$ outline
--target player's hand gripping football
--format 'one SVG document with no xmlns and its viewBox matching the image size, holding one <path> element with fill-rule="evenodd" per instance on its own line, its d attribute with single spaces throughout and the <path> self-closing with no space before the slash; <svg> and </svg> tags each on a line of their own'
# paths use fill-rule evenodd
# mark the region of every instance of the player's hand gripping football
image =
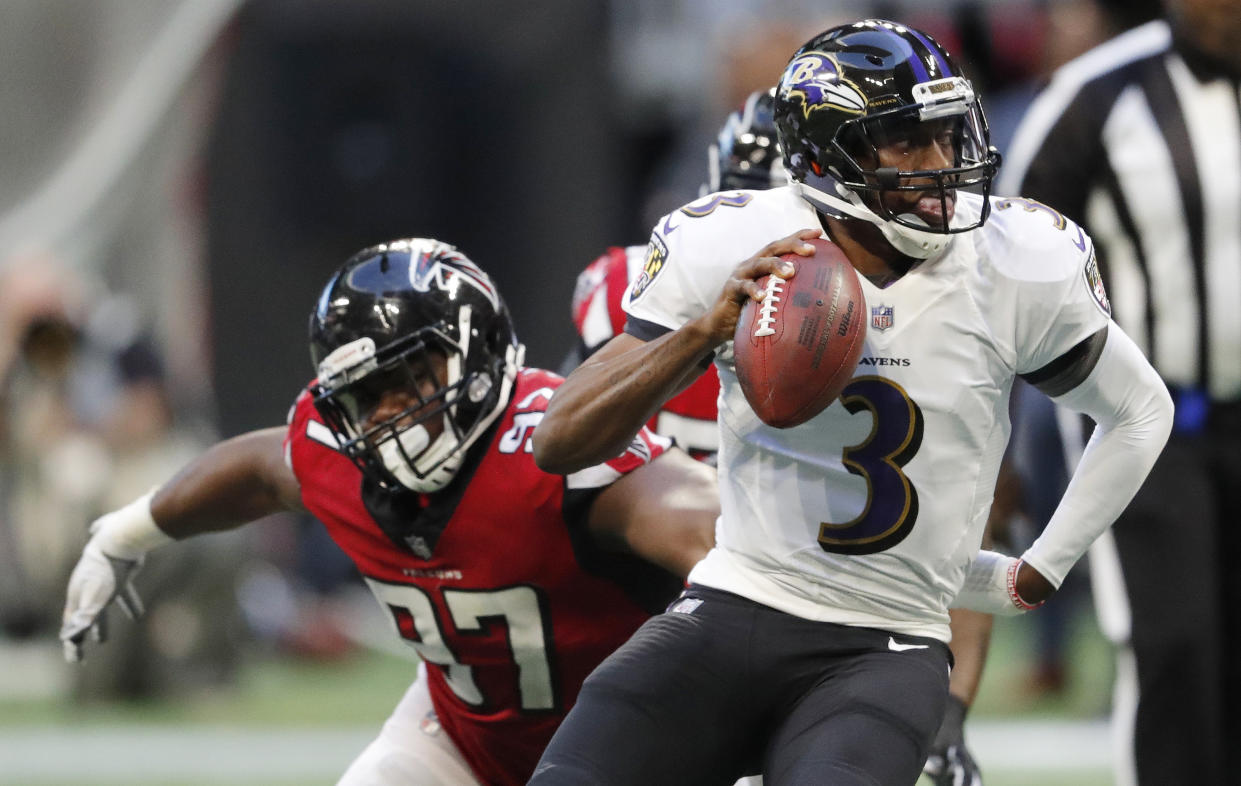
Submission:
<svg viewBox="0 0 1241 786">
<path fill-rule="evenodd" d="M 757 281 L 767 275 L 773 274 L 786 279 L 794 275 L 795 271 L 792 265 L 779 259 L 782 255 L 792 253 L 807 257 L 814 253 L 814 247 L 804 241 L 822 236 L 823 232 L 819 229 L 804 229 L 768 244 L 736 268 L 725 283 L 720 295 L 705 319 L 713 341 L 712 347 L 732 339 L 743 307 L 749 299 L 762 300 L 764 292 Z"/>
<path fill-rule="evenodd" d="M 963 723 L 967 708 L 964 702 L 950 694 L 944 718 L 932 746 L 924 769 L 934 786 L 982 786 L 981 772 L 964 744 Z"/>
<path fill-rule="evenodd" d="M 66 660 L 76 662 L 83 660 L 83 648 L 87 637 L 100 643 L 107 640 L 106 609 L 114 601 L 132 619 L 137 619 L 143 612 L 143 605 L 132 583 L 147 550 L 172 539 L 158 529 L 150 515 L 150 493 L 129 505 L 99 518 L 90 527 L 91 537 L 70 577 L 60 633 Z"/>
</svg>

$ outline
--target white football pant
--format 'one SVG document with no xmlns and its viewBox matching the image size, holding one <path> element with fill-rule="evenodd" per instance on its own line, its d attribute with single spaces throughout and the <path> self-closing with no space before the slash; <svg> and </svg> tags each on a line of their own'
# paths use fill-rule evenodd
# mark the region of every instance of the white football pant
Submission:
<svg viewBox="0 0 1241 786">
<path fill-rule="evenodd" d="M 425 666 L 420 662 L 415 680 L 384 725 L 380 734 L 352 763 L 338 782 L 338 786 L 482 786 L 472 773 L 467 763 L 435 717 L 427 685 Z"/>
</svg>

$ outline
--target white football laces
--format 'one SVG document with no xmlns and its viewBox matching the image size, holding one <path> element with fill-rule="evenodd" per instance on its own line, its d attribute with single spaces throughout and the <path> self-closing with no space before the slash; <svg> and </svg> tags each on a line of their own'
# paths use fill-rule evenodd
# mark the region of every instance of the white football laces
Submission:
<svg viewBox="0 0 1241 786">
<path fill-rule="evenodd" d="M 775 331 L 772 327 L 776 320 L 775 315 L 778 308 L 775 304 L 781 300 L 779 296 L 783 291 L 782 287 L 784 280 L 774 275 L 770 275 L 767 282 L 763 300 L 761 301 L 760 314 L 753 336 L 760 337 L 774 335 Z"/>
</svg>

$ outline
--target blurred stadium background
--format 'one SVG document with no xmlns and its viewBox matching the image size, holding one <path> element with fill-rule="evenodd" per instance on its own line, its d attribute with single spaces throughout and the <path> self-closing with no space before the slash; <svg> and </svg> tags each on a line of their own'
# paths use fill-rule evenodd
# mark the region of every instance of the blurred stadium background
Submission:
<svg viewBox="0 0 1241 786">
<path fill-rule="evenodd" d="M 375 733 L 414 674 L 410 658 L 383 645 L 378 614 L 345 561 L 311 520 L 282 519 L 155 553 L 139 581 L 152 612 L 138 628 L 117 620 L 112 643 L 79 669 L 62 664 L 55 636 L 65 581 L 93 519 L 164 479 L 205 444 L 249 429 L 281 423 L 295 394 L 310 376 L 304 326 L 314 297 L 328 273 L 356 249 L 396 236 L 429 235 L 457 244 L 498 278 L 533 364 L 555 368 L 573 341 L 568 305 L 576 273 L 608 245 L 640 242 L 657 216 L 695 196 L 705 173 L 705 151 L 727 111 L 751 90 L 771 82 L 795 47 L 831 22 L 869 14 L 899 19 L 931 31 L 961 58 L 983 93 L 1000 149 L 1048 69 L 1153 12 L 1154 3 L 1060 0 L 817 2 L 806 0 L 533 0 L 523 3 L 458 0 L 6 0 L 0 4 L 0 410 L 0 784 L 328 784 Z M 984 684 L 966 731 L 991 786 L 1108 784 L 1112 658 L 1089 603 L 1088 576 L 1081 570 L 1039 616 L 998 622 Z M 1038 520 L 1018 514 L 1005 536 L 1014 549 L 1037 534 Z"/>
</svg>

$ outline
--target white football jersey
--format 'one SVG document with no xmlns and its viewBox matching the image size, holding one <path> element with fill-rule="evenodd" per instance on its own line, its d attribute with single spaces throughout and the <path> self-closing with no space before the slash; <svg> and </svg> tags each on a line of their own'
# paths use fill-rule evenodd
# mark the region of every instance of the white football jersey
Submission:
<svg viewBox="0 0 1241 786">
<path fill-rule="evenodd" d="M 714 549 L 690 573 L 692 582 L 733 592 L 801 617 L 948 640 L 948 605 L 962 584 L 965 567 L 979 548 L 1009 431 L 1008 400 L 1015 375 L 1039 370 L 1108 324 L 1108 304 L 1098 277 L 1091 241 L 1079 227 L 1046 206 L 1026 200 L 993 198 L 991 217 L 982 228 L 958 235 L 940 257 L 924 262 L 884 290 L 860 279 L 868 308 L 865 350 L 852 380 L 837 400 L 809 422 L 787 430 L 768 427 L 751 411 L 737 382 L 730 341 L 715 356 L 721 382 L 719 476 L 722 508 Z M 771 241 L 820 224 L 816 213 L 794 187 L 711 195 L 667 215 L 655 228 L 642 271 L 625 296 L 630 317 L 672 330 L 707 311 L 736 266 Z M 979 196 L 960 192 L 955 210 L 971 221 L 983 205 Z"/>
</svg>

